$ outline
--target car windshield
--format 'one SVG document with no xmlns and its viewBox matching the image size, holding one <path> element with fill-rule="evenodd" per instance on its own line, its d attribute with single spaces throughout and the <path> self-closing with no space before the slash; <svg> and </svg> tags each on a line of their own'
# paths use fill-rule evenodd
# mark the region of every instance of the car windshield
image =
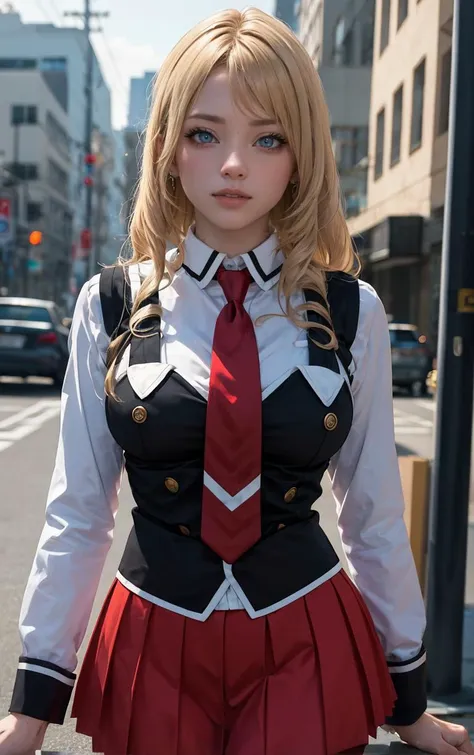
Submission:
<svg viewBox="0 0 474 755">
<path fill-rule="evenodd" d="M 402 347 L 404 348 L 419 345 L 418 336 L 417 332 L 412 330 L 398 329 L 390 329 L 390 339 L 392 347 Z"/>
<path fill-rule="evenodd" d="M 0 320 L 16 320 L 42 322 L 52 322 L 51 314 L 46 307 L 15 304 L 8 304 L 0 303 Z"/>
</svg>

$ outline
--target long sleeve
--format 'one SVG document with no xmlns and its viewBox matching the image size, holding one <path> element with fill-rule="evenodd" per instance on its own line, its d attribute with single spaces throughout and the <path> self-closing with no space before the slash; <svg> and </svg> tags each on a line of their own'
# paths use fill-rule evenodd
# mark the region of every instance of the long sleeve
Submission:
<svg viewBox="0 0 474 755">
<path fill-rule="evenodd" d="M 86 631 L 104 562 L 111 544 L 123 461 L 122 449 L 114 442 L 107 425 L 104 404 L 105 355 L 108 341 L 101 320 L 98 275 L 82 288 L 76 305 L 69 341 L 70 355 L 62 392 L 60 433 L 56 459 L 47 501 L 46 518 L 23 599 L 20 617 L 22 648 L 10 710 L 55 723 L 62 723 L 74 684 L 77 653 Z"/>
<path fill-rule="evenodd" d="M 404 505 L 394 435 L 391 359 L 387 318 L 381 301 L 369 285 L 360 282 L 360 314 L 358 328 L 352 350 L 355 366 L 353 386 L 354 408 L 353 426 L 343 447 L 331 463 L 329 471 L 336 501 L 339 527 L 352 578 L 365 599 L 383 646 L 398 698 L 390 723 L 394 725 L 407 725 L 416 721 L 426 709 L 425 666 L 425 653 L 422 642 L 425 626 L 425 609 L 404 520 Z"/>
</svg>

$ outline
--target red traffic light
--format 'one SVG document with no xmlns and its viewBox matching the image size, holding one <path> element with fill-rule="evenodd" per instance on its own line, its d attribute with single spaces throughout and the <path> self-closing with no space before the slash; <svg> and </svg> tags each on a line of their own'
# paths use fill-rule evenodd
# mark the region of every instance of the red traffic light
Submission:
<svg viewBox="0 0 474 755">
<path fill-rule="evenodd" d="M 91 248 L 91 231 L 88 229 L 83 229 L 81 232 L 80 239 L 80 243 L 81 249 L 86 250 L 90 250 Z"/>
<path fill-rule="evenodd" d="M 42 232 L 38 230 L 33 230 L 29 235 L 29 242 L 32 246 L 36 246 L 41 244 L 42 242 L 43 236 Z"/>
<path fill-rule="evenodd" d="M 94 186 L 93 185 L 93 180 L 91 176 L 86 176 L 84 179 L 84 184 L 88 187 Z"/>
<path fill-rule="evenodd" d="M 84 161 L 86 165 L 93 165 L 95 164 L 97 159 L 95 154 L 89 153 L 84 156 Z"/>
</svg>

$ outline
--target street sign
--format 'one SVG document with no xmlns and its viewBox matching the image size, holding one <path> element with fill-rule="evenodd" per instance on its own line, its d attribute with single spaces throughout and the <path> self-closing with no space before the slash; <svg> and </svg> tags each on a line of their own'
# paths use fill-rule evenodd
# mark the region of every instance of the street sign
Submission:
<svg viewBox="0 0 474 755">
<path fill-rule="evenodd" d="M 0 198 L 0 243 L 10 242 L 13 238 L 12 219 L 12 203 L 10 198 Z"/>
</svg>

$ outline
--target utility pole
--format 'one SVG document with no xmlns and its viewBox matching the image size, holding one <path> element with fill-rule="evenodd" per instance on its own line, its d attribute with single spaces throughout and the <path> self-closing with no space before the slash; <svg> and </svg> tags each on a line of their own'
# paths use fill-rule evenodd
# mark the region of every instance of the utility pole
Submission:
<svg viewBox="0 0 474 755">
<path fill-rule="evenodd" d="M 428 623 L 426 641 L 428 653 L 428 678 L 431 697 L 459 696 L 462 691 L 462 659 L 466 561 L 467 549 L 474 369 L 474 90 L 474 56 L 471 51 L 474 35 L 474 0 L 454 0 L 452 56 L 451 101 L 440 302 L 440 326 L 438 348 L 438 407 L 436 419 L 436 440 L 430 512 L 430 526 L 428 548 L 427 602 Z"/>
<path fill-rule="evenodd" d="M 93 164 L 92 159 L 93 109 L 93 80 L 94 52 L 90 38 L 91 30 L 91 20 L 109 17 L 109 12 L 91 12 L 91 0 L 84 0 L 84 11 L 65 12 L 64 16 L 79 18 L 83 21 L 83 27 L 86 40 L 86 67 L 84 92 L 86 105 L 85 110 L 84 163 L 90 168 Z M 85 189 L 85 207 L 83 237 L 89 238 L 88 261 L 88 275 L 94 275 L 96 264 L 95 254 L 96 245 L 91 233 L 94 183 L 92 176 L 87 174 L 84 181 Z"/>
</svg>

